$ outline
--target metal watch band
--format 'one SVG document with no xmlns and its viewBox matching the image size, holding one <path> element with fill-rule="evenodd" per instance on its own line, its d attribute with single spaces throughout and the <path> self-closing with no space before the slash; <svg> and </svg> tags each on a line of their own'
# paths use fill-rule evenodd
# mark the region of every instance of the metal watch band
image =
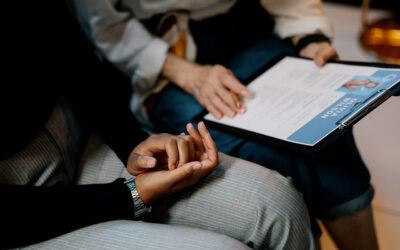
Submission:
<svg viewBox="0 0 400 250">
<path fill-rule="evenodd" d="M 151 206 L 147 207 L 143 202 L 137 191 L 134 180 L 132 177 L 124 182 L 130 190 L 131 192 L 134 208 L 134 219 L 136 219 L 142 217 L 142 216 L 151 212 Z"/>
</svg>

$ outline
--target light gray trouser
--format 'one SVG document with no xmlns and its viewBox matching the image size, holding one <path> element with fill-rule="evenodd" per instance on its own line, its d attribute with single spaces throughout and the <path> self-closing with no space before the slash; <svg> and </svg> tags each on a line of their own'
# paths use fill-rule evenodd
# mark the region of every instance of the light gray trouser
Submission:
<svg viewBox="0 0 400 250">
<path fill-rule="evenodd" d="M 313 241 L 306 208 L 300 195 L 295 189 L 290 179 L 285 178 L 273 171 L 246 161 L 220 154 L 220 164 L 210 175 L 196 185 L 161 201 L 155 206 L 148 222 L 123 220 L 113 221 L 89 226 L 41 243 L 27 247 L 34 249 L 44 248 L 51 249 L 246 249 L 250 247 L 257 249 L 313 249 Z M 94 135 L 90 139 L 78 168 L 74 170 L 76 184 L 103 183 L 110 182 L 119 177 L 130 177 L 122 163 L 110 148 Z M 23 159 L 25 167 L 33 170 L 35 163 L 47 162 L 48 154 L 32 153 L 35 142 L 27 148 L 30 152 L 21 152 L 18 156 Z M 61 158 L 65 153 L 56 151 L 63 147 L 53 148 L 55 144 L 44 143 L 48 141 L 56 141 L 51 127 L 47 126 L 48 133 L 42 133 L 37 140 L 40 149 L 46 152 L 52 151 Z M 12 177 L 14 184 L 26 183 L 27 176 L 11 175 L 16 171 L 6 171 L 14 166 L 12 158 L 7 164 L 7 168 L 0 163 L 0 179 L 4 182 L 7 176 Z M 65 162 L 52 174 L 41 174 L 50 178 L 56 175 L 59 183 L 61 176 L 70 176 L 71 170 L 67 169 Z M 44 185 L 49 182 L 42 180 Z"/>
</svg>

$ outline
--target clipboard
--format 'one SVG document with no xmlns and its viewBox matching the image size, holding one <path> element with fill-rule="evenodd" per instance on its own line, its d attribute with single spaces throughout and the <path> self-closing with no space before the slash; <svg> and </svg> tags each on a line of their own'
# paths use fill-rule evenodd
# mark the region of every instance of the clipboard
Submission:
<svg viewBox="0 0 400 250">
<path fill-rule="evenodd" d="M 339 115 L 334 123 L 334 129 L 322 137 L 315 143 L 310 145 L 290 139 L 284 139 L 255 131 L 242 127 L 226 124 L 211 119 L 207 119 L 208 112 L 205 110 L 193 119 L 196 122 L 203 120 L 207 126 L 242 137 L 268 144 L 273 145 L 302 153 L 310 154 L 314 154 L 320 151 L 350 129 L 355 124 L 373 110 L 392 96 L 400 94 L 400 66 L 380 63 L 372 63 L 345 61 L 339 61 L 337 62 L 329 62 L 329 64 L 348 65 L 385 69 L 399 71 L 399 78 L 395 79 L 395 83 L 389 88 L 379 89 L 366 96 L 362 99 L 355 102 Z M 265 65 L 247 79 L 241 81 L 246 85 L 251 84 L 256 79 L 286 58 L 296 58 L 309 61 L 313 61 L 311 59 L 284 55 L 280 55 L 269 63 Z M 300 130 L 297 134 L 301 134 Z"/>
</svg>

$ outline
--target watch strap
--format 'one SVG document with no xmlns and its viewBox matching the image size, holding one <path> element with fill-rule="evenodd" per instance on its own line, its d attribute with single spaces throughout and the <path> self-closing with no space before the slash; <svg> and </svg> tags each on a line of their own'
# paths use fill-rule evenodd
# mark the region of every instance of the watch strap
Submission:
<svg viewBox="0 0 400 250">
<path fill-rule="evenodd" d="M 132 178 L 129 179 L 124 182 L 124 183 L 129 189 L 131 193 L 134 207 L 134 219 L 136 219 L 142 217 L 142 216 L 151 212 L 151 206 L 146 206 L 142 200 L 138 192 L 137 191 L 134 179 Z"/>
</svg>

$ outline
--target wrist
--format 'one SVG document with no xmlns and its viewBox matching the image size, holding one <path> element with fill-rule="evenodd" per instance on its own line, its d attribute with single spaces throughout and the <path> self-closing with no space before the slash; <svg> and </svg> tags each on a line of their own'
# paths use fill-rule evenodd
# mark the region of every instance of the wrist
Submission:
<svg viewBox="0 0 400 250">
<path fill-rule="evenodd" d="M 313 43 L 317 43 L 326 42 L 330 43 L 331 42 L 329 38 L 326 36 L 322 34 L 318 33 L 315 34 L 301 35 L 293 37 L 292 40 L 296 48 L 296 50 L 298 53 L 309 45 Z"/>
<path fill-rule="evenodd" d="M 292 37 L 291 38 L 292 44 L 296 47 L 300 39 L 301 39 L 307 35 L 308 34 L 303 33 L 305 34 L 299 34 Z"/>
<path fill-rule="evenodd" d="M 135 180 L 132 178 L 129 179 L 124 182 L 124 183 L 129 189 L 131 193 L 132 200 L 134 209 L 133 218 L 136 219 L 137 219 L 151 212 L 152 207 L 150 206 L 146 206 L 142 199 L 141 198 L 138 192 L 135 184 Z"/>
<path fill-rule="evenodd" d="M 195 73 L 200 66 L 192 62 L 176 56 L 170 53 L 165 61 L 162 71 L 162 76 L 166 78 L 170 81 L 187 91 L 189 91 L 189 86 L 193 81 L 193 77 Z"/>
</svg>

